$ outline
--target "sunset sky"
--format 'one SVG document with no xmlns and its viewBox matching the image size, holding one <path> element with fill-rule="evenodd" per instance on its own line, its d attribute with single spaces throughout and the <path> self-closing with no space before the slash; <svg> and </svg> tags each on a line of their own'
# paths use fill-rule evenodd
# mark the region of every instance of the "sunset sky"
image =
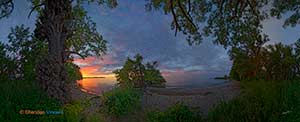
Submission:
<svg viewBox="0 0 300 122">
<path fill-rule="evenodd" d="M 119 0 L 119 5 L 114 9 L 110 9 L 93 5 L 86 5 L 88 13 L 96 23 L 98 32 L 109 42 L 107 55 L 105 55 L 101 58 L 93 57 L 89 57 L 84 60 L 79 59 L 75 59 L 75 63 L 79 65 L 84 76 L 98 76 L 113 77 L 112 71 L 118 68 L 120 68 L 125 61 L 127 56 L 131 57 L 138 53 L 144 56 L 145 61 L 159 61 L 159 67 L 168 81 L 169 80 L 196 81 L 200 79 L 213 77 L 226 74 L 229 72 L 231 66 L 231 62 L 228 57 L 226 50 L 219 46 L 213 45 L 210 39 L 206 38 L 201 45 L 195 46 L 188 46 L 184 37 L 180 34 L 175 37 L 170 25 L 172 18 L 170 15 L 164 15 L 163 12 L 145 12 L 144 6 L 146 2 L 143 0 Z M 27 16 L 30 10 L 30 3 L 25 0 L 15 0 L 15 9 L 11 16 L 0 20 L 0 40 L 6 42 L 8 33 L 10 32 L 10 28 L 19 25 L 23 24 L 33 30 L 35 26 L 36 14 L 33 14 L 29 19 Z M 283 21 L 272 18 L 264 23 L 264 32 L 269 35 L 272 42 L 282 42 L 286 44 L 290 44 L 294 42 L 298 39 L 300 30 L 299 25 L 295 28 L 282 28 Z"/>
</svg>

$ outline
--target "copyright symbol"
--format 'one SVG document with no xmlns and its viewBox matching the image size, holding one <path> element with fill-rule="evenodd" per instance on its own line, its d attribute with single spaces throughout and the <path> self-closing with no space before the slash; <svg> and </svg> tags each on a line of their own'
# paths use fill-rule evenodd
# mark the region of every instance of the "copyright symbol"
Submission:
<svg viewBox="0 0 300 122">
<path fill-rule="evenodd" d="M 24 114 L 24 110 L 20 110 L 19 113 L 20 114 Z"/>
</svg>

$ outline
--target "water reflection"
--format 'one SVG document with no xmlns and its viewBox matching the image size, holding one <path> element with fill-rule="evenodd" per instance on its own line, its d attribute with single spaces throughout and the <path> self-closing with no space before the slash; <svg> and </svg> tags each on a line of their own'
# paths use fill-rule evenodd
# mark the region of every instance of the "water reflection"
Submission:
<svg viewBox="0 0 300 122">
<path fill-rule="evenodd" d="M 223 76 L 220 74 L 221 75 L 216 75 L 216 73 L 211 74 L 195 73 L 187 73 L 189 74 L 184 74 L 180 75 L 176 74 L 164 75 L 165 79 L 167 80 L 166 87 L 171 88 L 169 87 L 175 88 L 173 87 L 180 88 L 193 88 L 206 87 L 224 83 L 225 82 L 227 82 L 227 80 L 217 80 L 212 78 L 218 76 Z M 117 82 L 114 76 L 110 76 L 112 77 L 98 78 L 88 78 L 78 81 L 78 84 L 83 88 L 82 90 L 86 92 L 97 93 L 95 94 L 100 94 L 104 91 L 107 91 L 113 88 Z"/>
<path fill-rule="evenodd" d="M 76 83 L 78 83 L 80 87 L 81 86 L 83 91 L 88 92 L 96 93 L 97 94 L 101 94 L 103 91 L 107 91 L 113 88 L 117 82 L 116 82 L 115 78 L 87 78 L 85 79 L 80 80 Z"/>
</svg>

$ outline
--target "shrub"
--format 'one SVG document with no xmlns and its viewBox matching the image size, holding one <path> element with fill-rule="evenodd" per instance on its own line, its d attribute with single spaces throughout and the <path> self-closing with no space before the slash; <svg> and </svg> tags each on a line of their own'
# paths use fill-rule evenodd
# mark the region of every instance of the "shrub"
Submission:
<svg viewBox="0 0 300 122">
<path fill-rule="evenodd" d="M 53 99 L 49 99 L 43 91 L 32 81 L 27 81 L 21 80 L 23 81 L 5 81 L 0 83 L 0 93 L 1 91 L 0 98 L 0 121 L 3 122 L 35 122 L 33 121 L 42 122 L 51 122 L 55 121 L 58 122 L 63 120 L 63 116 L 61 115 L 23 115 L 19 114 L 20 109 L 21 110 L 51 110 L 56 111 L 61 109 L 57 101 Z"/>
<path fill-rule="evenodd" d="M 282 116 L 281 116 L 280 120 L 286 122 L 296 122 L 300 121 L 300 82 L 299 78 L 297 82 L 297 80 L 295 80 L 290 83 L 286 85 L 286 88 L 283 93 L 285 96 L 283 100 L 284 100 L 284 112 L 282 112 Z"/>
<path fill-rule="evenodd" d="M 103 107 L 105 112 L 113 115 L 118 117 L 124 115 L 129 114 L 127 113 L 131 112 L 139 106 L 141 101 L 140 100 L 141 94 L 138 90 L 131 88 L 116 88 L 110 91 L 106 92 L 105 92 L 101 98 L 102 101 L 104 106 Z"/>
<path fill-rule="evenodd" d="M 82 119 L 81 114 L 84 108 L 84 104 L 78 101 L 74 101 L 73 103 L 70 103 L 63 106 L 64 118 L 66 122 L 80 122 Z"/>
<path fill-rule="evenodd" d="M 149 112 L 147 118 L 149 122 L 200 122 L 202 121 L 201 117 L 198 113 L 198 112 L 190 110 L 188 107 L 182 104 L 175 104 L 175 105 L 171 107 L 167 110 L 162 112 L 155 111 Z"/>
<path fill-rule="evenodd" d="M 213 122 L 220 121 L 225 122 L 248 121 L 262 121 L 266 122 L 271 121 L 281 121 L 279 120 L 285 121 L 289 120 L 290 121 L 297 121 L 296 118 L 300 116 L 299 111 L 300 101 L 300 86 L 299 82 L 297 83 L 288 81 L 284 82 L 279 82 L 257 81 L 241 82 L 242 87 L 244 87 L 242 95 L 228 102 L 222 102 L 209 112 L 208 116 L 208 120 Z M 284 113 L 290 111 L 290 113 L 284 114 Z"/>
<path fill-rule="evenodd" d="M 84 120 L 83 122 L 103 122 L 104 120 L 104 118 L 102 114 L 99 114 L 95 112 L 96 113 L 90 113 L 92 114 L 88 113 L 90 114 L 85 115 Z"/>
</svg>

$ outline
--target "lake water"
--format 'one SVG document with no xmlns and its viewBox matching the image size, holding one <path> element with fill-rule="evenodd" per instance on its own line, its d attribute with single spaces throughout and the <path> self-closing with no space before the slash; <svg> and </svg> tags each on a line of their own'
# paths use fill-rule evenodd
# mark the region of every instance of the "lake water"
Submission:
<svg viewBox="0 0 300 122">
<path fill-rule="evenodd" d="M 182 79 L 174 77 L 170 78 L 166 77 L 167 83 L 166 82 L 166 87 L 179 88 L 196 88 L 207 87 L 224 83 L 228 81 L 229 80 L 219 80 L 212 78 L 205 77 L 189 78 Z M 100 94 L 104 91 L 106 91 L 112 89 L 117 83 L 115 78 L 89 78 L 78 81 L 78 83 L 83 89 L 83 90 L 91 92 L 98 94 Z"/>
</svg>

